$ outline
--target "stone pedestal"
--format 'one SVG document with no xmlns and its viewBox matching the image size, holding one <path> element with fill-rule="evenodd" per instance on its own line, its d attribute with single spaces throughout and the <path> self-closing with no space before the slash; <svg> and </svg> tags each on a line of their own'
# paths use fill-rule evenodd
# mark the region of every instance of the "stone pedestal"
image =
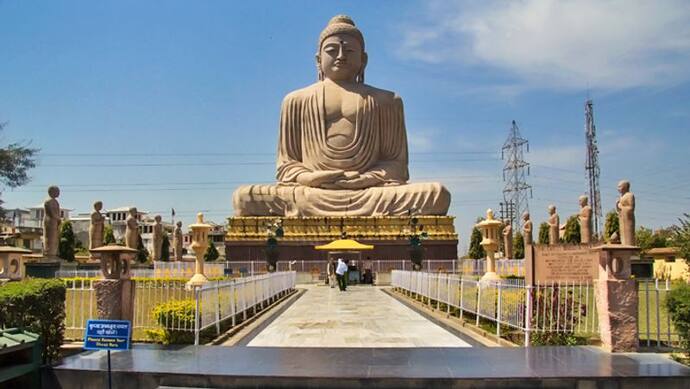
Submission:
<svg viewBox="0 0 690 389">
<path fill-rule="evenodd" d="M 94 281 L 93 285 L 96 292 L 97 306 L 97 314 L 99 319 L 120 320 L 127 320 L 132 321 L 134 314 L 135 281 L 130 279 L 104 279 L 102 280 Z"/>
<path fill-rule="evenodd" d="M 636 351 L 639 344 L 637 326 L 638 302 L 638 293 L 636 281 L 631 278 L 631 271 L 630 260 L 631 256 L 639 253 L 639 247 L 618 245 L 604 245 L 591 249 L 599 253 L 598 279 L 595 280 L 597 310 L 602 347 L 609 352 L 629 352 Z"/>
</svg>

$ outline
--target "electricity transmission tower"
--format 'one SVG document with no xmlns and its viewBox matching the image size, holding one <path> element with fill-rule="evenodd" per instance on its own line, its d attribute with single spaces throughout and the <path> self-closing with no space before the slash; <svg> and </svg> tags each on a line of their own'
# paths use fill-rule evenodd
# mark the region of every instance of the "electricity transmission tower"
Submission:
<svg viewBox="0 0 690 389">
<path fill-rule="evenodd" d="M 599 152 L 596 137 L 596 130 L 594 122 L 593 103 L 589 98 L 585 103 L 585 131 L 587 146 L 587 154 L 585 163 L 585 167 L 589 189 L 589 195 L 590 205 L 593 211 L 593 219 L 594 235 L 598 237 L 601 230 L 602 212 L 600 190 L 599 179 L 600 181 L 600 169 L 598 159 Z"/>
<path fill-rule="evenodd" d="M 524 159 L 524 153 L 529 151 L 529 141 L 521 137 L 518 126 L 513 119 L 508 138 L 502 148 L 502 158 L 505 162 L 503 173 L 503 179 L 506 183 L 503 192 L 504 202 L 506 209 L 506 218 L 511 220 L 511 225 L 518 227 L 522 227 L 522 213 L 529 210 L 528 201 L 528 192 L 531 199 L 532 194 L 532 186 L 526 183 L 526 178 L 530 173 L 529 164 Z"/>
</svg>

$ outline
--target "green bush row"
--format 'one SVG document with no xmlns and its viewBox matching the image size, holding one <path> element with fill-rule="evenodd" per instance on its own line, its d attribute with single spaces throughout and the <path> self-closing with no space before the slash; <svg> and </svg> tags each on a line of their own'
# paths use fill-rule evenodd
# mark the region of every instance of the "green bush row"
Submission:
<svg viewBox="0 0 690 389">
<path fill-rule="evenodd" d="M 690 285 L 684 283 L 678 285 L 669 291 L 666 297 L 666 304 L 674 326 L 678 332 L 681 340 L 681 346 L 686 356 L 690 356 Z"/>
<path fill-rule="evenodd" d="M 0 290 L 0 327 L 7 328 L 16 327 L 42 335 L 42 354 L 43 364 L 57 360 L 64 336 L 65 306 L 66 288 L 64 283 L 58 279 L 27 279 L 22 281 L 6 283 Z"/>
</svg>

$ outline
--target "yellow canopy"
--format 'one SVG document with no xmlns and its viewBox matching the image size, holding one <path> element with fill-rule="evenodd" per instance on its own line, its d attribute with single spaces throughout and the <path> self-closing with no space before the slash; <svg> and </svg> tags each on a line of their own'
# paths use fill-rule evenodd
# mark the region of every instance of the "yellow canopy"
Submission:
<svg viewBox="0 0 690 389">
<path fill-rule="evenodd" d="M 341 251 L 353 251 L 370 250 L 374 249 L 374 245 L 366 245 L 351 239 L 338 239 L 324 245 L 315 246 L 315 250 Z"/>
</svg>

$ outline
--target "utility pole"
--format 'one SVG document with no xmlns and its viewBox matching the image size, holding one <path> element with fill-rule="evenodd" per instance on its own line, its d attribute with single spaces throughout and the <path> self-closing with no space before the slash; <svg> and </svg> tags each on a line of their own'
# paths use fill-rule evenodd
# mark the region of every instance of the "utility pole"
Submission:
<svg viewBox="0 0 690 389">
<path fill-rule="evenodd" d="M 593 103 L 589 98 L 585 103 L 585 131 L 587 146 L 587 152 L 585 164 L 585 168 L 588 185 L 590 205 L 593 211 L 593 219 L 594 235 L 599 238 L 601 231 L 601 224 L 603 219 L 601 203 L 600 188 L 599 182 L 600 180 L 600 169 L 598 159 L 599 152 L 596 137 L 596 130 L 594 122 Z"/>
<path fill-rule="evenodd" d="M 506 184 L 503 191 L 504 202 L 506 218 L 511 221 L 511 225 L 517 228 L 521 228 L 523 223 L 521 217 L 522 213 L 529 210 L 528 199 L 528 191 L 530 199 L 532 196 L 532 186 L 526 183 L 526 178 L 530 173 L 529 164 L 524 159 L 524 153 L 529 151 L 529 145 L 528 140 L 521 137 L 518 126 L 513 119 L 508 138 L 502 148 L 502 158 L 505 162 L 503 173 L 503 179 Z"/>
</svg>

